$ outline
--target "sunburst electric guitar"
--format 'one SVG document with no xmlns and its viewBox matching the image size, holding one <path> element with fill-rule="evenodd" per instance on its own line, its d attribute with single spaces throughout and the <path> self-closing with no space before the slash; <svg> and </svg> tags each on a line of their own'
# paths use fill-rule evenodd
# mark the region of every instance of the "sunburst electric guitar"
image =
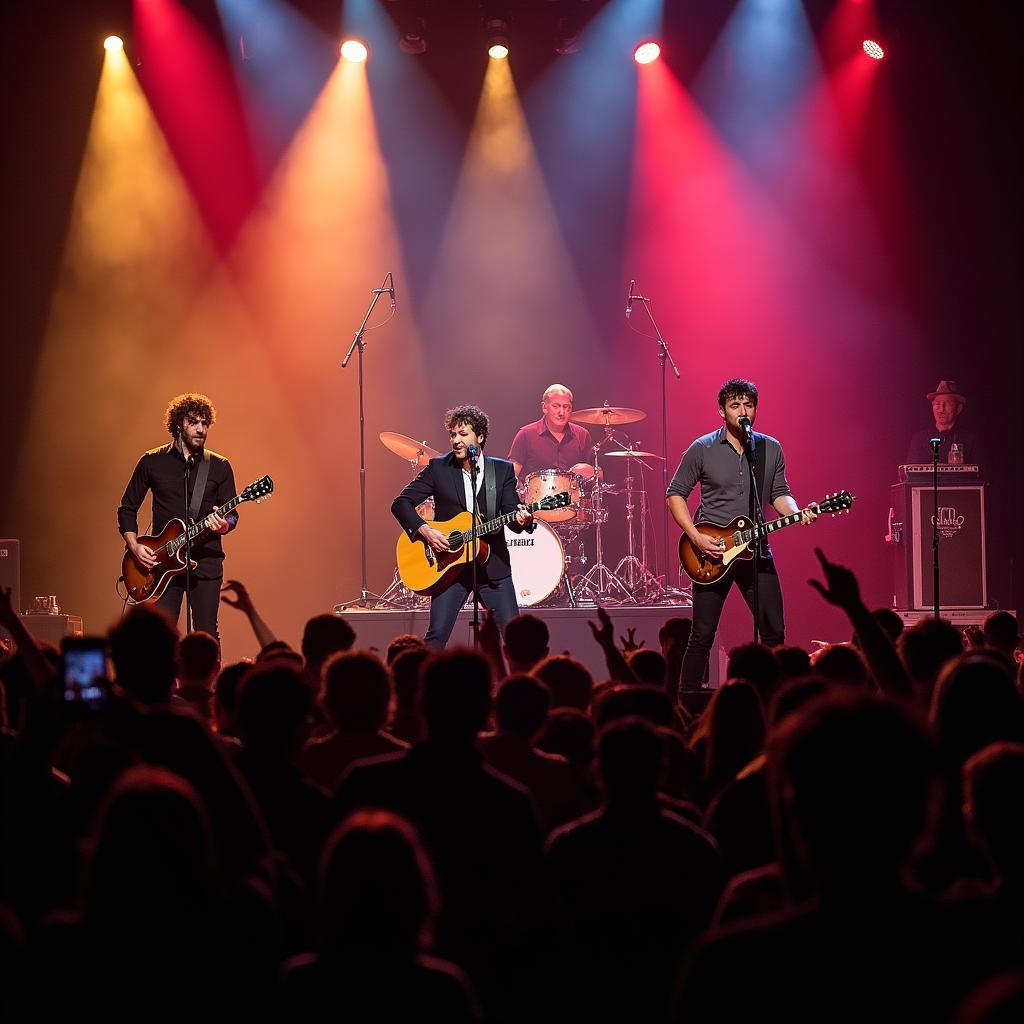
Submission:
<svg viewBox="0 0 1024 1024">
<path fill-rule="evenodd" d="M 708 584 L 716 582 L 728 573 L 738 559 L 749 560 L 754 556 L 753 545 L 762 532 L 748 517 L 738 517 L 724 526 L 704 521 L 693 524 L 703 536 L 724 541 L 720 559 L 712 559 L 700 551 L 685 534 L 679 540 L 679 556 L 683 569 L 695 584 Z M 820 514 L 841 514 L 851 508 L 854 498 L 845 490 L 813 504 L 809 507 Z M 765 535 L 800 522 L 803 516 L 803 510 L 790 515 L 768 521 L 763 525 Z"/>
<path fill-rule="evenodd" d="M 419 594 L 434 596 L 444 591 L 459 574 L 459 570 L 470 563 L 472 541 L 497 531 L 513 521 L 520 510 L 513 511 L 473 526 L 473 514 L 466 510 L 448 521 L 427 522 L 428 525 L 447 535 L 450 551 L 435 552 L 420 535 L 411 540 L 405 532 L 399 537 L 396 548 L 396 560 L 400 578 L 407 588 Z M 569 492 L 561 492 L 544 498 L 527 506 L 527 512 L 546 511 L 564 507 L 570 504 Z M 481 564 L 487 561 L 491 549 L 485 540 L 478 539 L 477 562 Z"/>
<path fill-rule="evenodd" d="M 139 536 L 138 541 L 148 547 L 160 561 L 150 569 L 140 565 L 128 549 L 124 554 L 121 573 L 127 592 L 128 601 L 134 605 L 156 601 L 163 595 L 172 579 L 185 571 L 185 552 L 188 545 L 209 529 L 212 514 L 188 528 L 180 518 L 168 522 L 158 536 Z M 223 516 L 243 502 L 254 501 L 258 502 L 270 496 L 274 489 L 274 481 L 268 476 L 263 476 L 219 508 L 218 513 Z M 191 559 L 191 569 L 197 568 L 197 563 Z"/>
</svg>

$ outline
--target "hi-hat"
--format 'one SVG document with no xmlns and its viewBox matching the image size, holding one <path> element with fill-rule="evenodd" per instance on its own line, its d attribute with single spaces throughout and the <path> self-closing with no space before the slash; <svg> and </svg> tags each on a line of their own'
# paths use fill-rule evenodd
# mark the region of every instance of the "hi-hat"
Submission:
<svg viewBox="0 0 1024 1024">
<path fill-rule="evenodd" d="M 577 410 L 570 418 L 573 422 L 600 425 L 620 425 L 638 422 L 646 418 L 646 413 L 638 409 L 606 406 Z"/>
<path fill-rule="evenodd" d="M 662 456 L 652 452 L 637 450 L 627 449 L 625 450 L 616 450 L 604 452 L 601 457 L 619 457 L 654 458 L 659 460 L 663 460 Z"/>
<path fill-rule="evenodd" d="M 402 458 L 419 466 L 426 466 L 430 459 L 438 456 L 440 452 L 421 442 L 400 433 L 386 431 L 379 434 L 379 439 L 387 449 Z"/>
</svg>

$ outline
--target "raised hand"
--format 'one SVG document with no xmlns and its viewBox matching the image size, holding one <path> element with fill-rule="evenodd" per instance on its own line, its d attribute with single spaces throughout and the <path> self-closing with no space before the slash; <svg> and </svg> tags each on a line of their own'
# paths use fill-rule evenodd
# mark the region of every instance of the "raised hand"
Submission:
<svg viewBox="0 0 1024 1024">
<path fill-rule="evenodd" d="M 588 624 L 593 634 L 595 639 L 603 648 L 614 647 L 614 630 L 612 621 L 606 610 L 598 606 L 597 611 L 599 624 L 595 623 L 591 620 L 588 620 Z"/>
<path fill-rule="evenodd" d="M 849 612 L 862 604 L 857 578 L 852 570 L 829 561 L 819 547 L 814 550 L 824 572 L 827 586 L 813 579 L 807 581 L 828 602 Z"/>
<path fill-rule="evenodd" d="M 619 640 L 623 651 L 628 652 L 642 648 L 645 644 L 644 639 L 637 643 L 635 641 L 636 626 L 628 628 L 626 638 L 620 635 Z"/>
<path fill-rule="evenodd" d="M 229 580 L 221 587 L 221 601 L 230 607 L 235 608 L 248 615 L 254 611 L 254 606 L 246 588 L 239 580 Z"/>
</svg>

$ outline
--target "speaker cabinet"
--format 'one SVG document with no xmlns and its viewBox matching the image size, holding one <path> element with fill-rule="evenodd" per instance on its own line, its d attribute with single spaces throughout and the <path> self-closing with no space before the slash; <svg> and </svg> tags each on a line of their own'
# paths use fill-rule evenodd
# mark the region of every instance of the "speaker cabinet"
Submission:
<svg viewBox="0 0 1024 1024">
<path fill-rule="evenodd" d="M 961 484 L 939 483 L 937 513 L 932 486 L 919 483 L 906 482 L 892 486 L 892 500 L 895 520 L 902 526 L 899 542 L 895 544 L 894 586 L 895 608 L 927 610 L 934 607 L 933 564 L 933 525 L 937 516 L 939 536 L 939 588 L 940 608 L 984 608 L 988 607 L 986 559 L 986 485 L 982 483 Z"/>
<path fill-rule="evenodd" d="M 84 632 L 83 620 L 80 616 L 60 614 L 55 615 L 47 614 L 27 614 L 21 616 L 22 621 L 29 633 L 38 641 L 45 641 L 59 647 L 62 637 L 67 636 L 82 636 Z"/>
<path fill-rule="evenodd" d="M 22 611 L 20 588 L 20 541 L 16 539 L 0 539 L 0 587 L 11 589 L 11 601 L 13 609 L 18 612 Z"/>
</svg>

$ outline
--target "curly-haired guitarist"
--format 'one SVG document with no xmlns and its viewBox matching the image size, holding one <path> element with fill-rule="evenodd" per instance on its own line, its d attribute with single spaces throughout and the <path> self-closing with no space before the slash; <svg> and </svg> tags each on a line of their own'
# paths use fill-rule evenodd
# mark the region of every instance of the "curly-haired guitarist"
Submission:
<svg viewBox="0 0 1024 1024">
<path fill-rule="evenodd" d="M 470 468 L 470 448 L 476 447 L 476 492 L 480 519 L 516 513 L 508 527 L 515 532 L 534 529 L 532 515 L 518 501 L 514 468 L 510 461 L 482 454 L 489 428 L 488 416 L 476 406 L 464 405 L 448 410 L 444 417 L 453 450 L 446 455 L 433 458 L 393 502 L 391 511 L 411 539 L 420 537 L 438 556 L 449 550 L 448 535 L 429 525 L 415 509 L 430 496 L 434 498 L 436 520 L 448 520 L 472 508 L 472 490 Z M 490 553 L 486 562 L 478 565 L 477 593 L 481 604 L 492 611 L 499 630 L 519 612 L 508 551 L 503 530 L 488 535 Z M 449 587 L 432 596 L 426 644 L 440 648 L 447 644 L 459 612 L 471 592 L 471 567 L 462 567 Z"/>
<path fill-rule="evenodd" d="M 195 521 L 210 517 L 209 529 L 194 542 L 191 554 L 198 566 L 188 574 L 188 595 L 193 621 L 187 627 L 219 636 L 217 626 L 224 553 L 220 536 L 237 527 L 238 515 L 234 510 L 223 517 L 215 513 L 236 494 L 233 472 L 229 460 L 205 447 L 208 434 L 217 416 L 211 401 L 203 394 L 185 393 L 172 399 L 166 410 L 165 425 L 173 441 L 144 453 L 140 458 L 127 485 L 118 510 L 118 527 L 132 556 L 142 568 L 151 568 L 158 562 L 152 550 L 139 541 L 137 514 L 148 491 L 152 492 L 154 533 L 159 533 L 172 518 L 189 522 L 191 510 Z M 186 573 L 176 576 L 155 604 L 177 621 L 186 589 Z M 198 477 L 206 478 L 201 494 L 194 494 Z"/>
</svg>

